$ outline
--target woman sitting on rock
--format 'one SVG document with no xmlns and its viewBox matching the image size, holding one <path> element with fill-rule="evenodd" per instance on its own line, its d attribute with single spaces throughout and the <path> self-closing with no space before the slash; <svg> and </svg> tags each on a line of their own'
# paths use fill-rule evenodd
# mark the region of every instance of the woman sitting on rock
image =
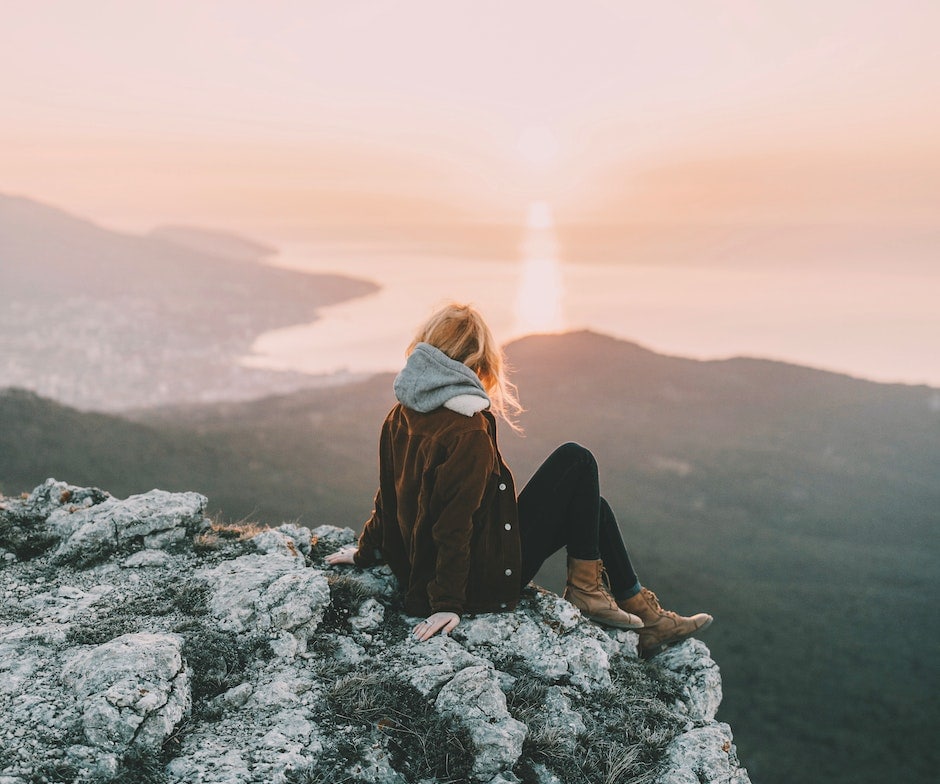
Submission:
<svg viewBox="0 0 940 784">
<path fill-rule="evenodd" d="M 588 618 L 607 626 L 638 630 L 641 655 L 648 657 L 670 644 L 707 627 L 713 619 L 703 612 L 687 618 L 662 609 L 654 593 L 639 583 L 609 504 L 600 496 L 597 464 L 591 452 L 576 443 L 563 444 L 548 457 L 516 498 L 513 478 L 497 447 L 496 414 L 515 427 L 510 416 L 521 411 L 513 386 L 506 377 L 502 352 L 480 314 L 470 306 L 453 304 L 440 309 L 419 330 L 393 386 L 399 402 L 387 416 L 380 435 L 380 479 L 373 512 L 357 543 L 327 556 L 328 563 L 366 567 L 383 561 L 389 564 L 405 594 L 405 612 L 426 617 L 412 632 L 420 641 L 456 628 L 462 613 L 510 611 L 516 607 L 521 592 L 549 556 L 565 546 L 568 568 L 565 597 Z"/>
</svg>

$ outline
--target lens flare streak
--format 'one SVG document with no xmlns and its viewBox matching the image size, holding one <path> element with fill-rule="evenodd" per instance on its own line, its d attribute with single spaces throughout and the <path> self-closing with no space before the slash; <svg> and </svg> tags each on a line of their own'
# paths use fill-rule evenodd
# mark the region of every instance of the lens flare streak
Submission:
<svg viewBox="0 0 940 784">
<path fill-rule="evenodd" d="M 522 248 L 521 274 L 515 307 L 516 324 L 514 331 L 516 335 L 535 333 L 559 332 L 565 329 L 563 309 L 564 289 L 562 272 L 551 209 L 546 202 L 534 202 L 529 206 L 526 233 Z"/>
</svg>

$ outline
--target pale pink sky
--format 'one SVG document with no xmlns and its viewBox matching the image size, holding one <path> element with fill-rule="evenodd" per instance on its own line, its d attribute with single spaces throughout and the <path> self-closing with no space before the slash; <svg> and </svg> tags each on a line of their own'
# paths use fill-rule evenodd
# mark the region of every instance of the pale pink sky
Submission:
<svg viewBox="0 0 940 784">
<path fill-rule="evenodd" d="M 940 3 L 889 0 L 618 2 L 371 2 L 130 0 L 0 2 L 0 192 L 28 195 L 121 228 L 142 229 L 170 220 L 261 232 L 288 225 L 446 222 L 456 220 L 513 221 L 534 198 L 552 203 L 558 221 L 745 221 L 874 222 L 935 225 L 940 211 Z"/>
</svg>

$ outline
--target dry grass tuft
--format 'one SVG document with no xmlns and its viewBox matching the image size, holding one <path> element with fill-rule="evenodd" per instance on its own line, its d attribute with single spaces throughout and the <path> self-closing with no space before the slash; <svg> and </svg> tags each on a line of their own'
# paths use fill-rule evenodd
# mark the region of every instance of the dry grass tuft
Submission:
<svg viewBox="0 0 940 784">
<path fill-rule="evenodd" d="M 206 553 L 220 550 L 228 543 L 242 544 L 249 541 L 264 531 L 271 530 L 271 526 L 253 521 L 247 517 L 236 521 L 224 521 L 220 513 L 216 513 L 211 520 L 207 529 L 195 535 L 193 539 L 193 549 L 198 553 Z"/>
<path fill-rule="evenodd" d="M 245 519 L 237 522 L 227 523 L 220 521 L 213 521 L 210 525 L 210 531 L 218 537 L 233 539 L 242 542 L 249 540 L 253 538 L 264 531 L 270 530 L 270 526 L 265 524 L 261 524 Z"/>
</svg>

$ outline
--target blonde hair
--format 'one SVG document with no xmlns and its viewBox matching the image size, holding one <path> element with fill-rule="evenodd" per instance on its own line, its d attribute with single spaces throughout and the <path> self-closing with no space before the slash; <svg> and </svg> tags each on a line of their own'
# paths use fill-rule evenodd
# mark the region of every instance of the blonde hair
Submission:
<svg viewBox="0 0 940 784">
<path fill-rule="evenodd" d="M 513 418 L 524 410 L 518 400 L 516 387 L 508 378 L 508 369 L 503 353 L 482 316 L 471 304 L 449 303 L 436 311 L 418 330 L 407 351 L 409 356 L 419 342 L 429 343 L 451 358 L 466 365 L 477 374 L 491 401 L 491 410 L 517 432 L 522 431 Z"/>
</svg>

